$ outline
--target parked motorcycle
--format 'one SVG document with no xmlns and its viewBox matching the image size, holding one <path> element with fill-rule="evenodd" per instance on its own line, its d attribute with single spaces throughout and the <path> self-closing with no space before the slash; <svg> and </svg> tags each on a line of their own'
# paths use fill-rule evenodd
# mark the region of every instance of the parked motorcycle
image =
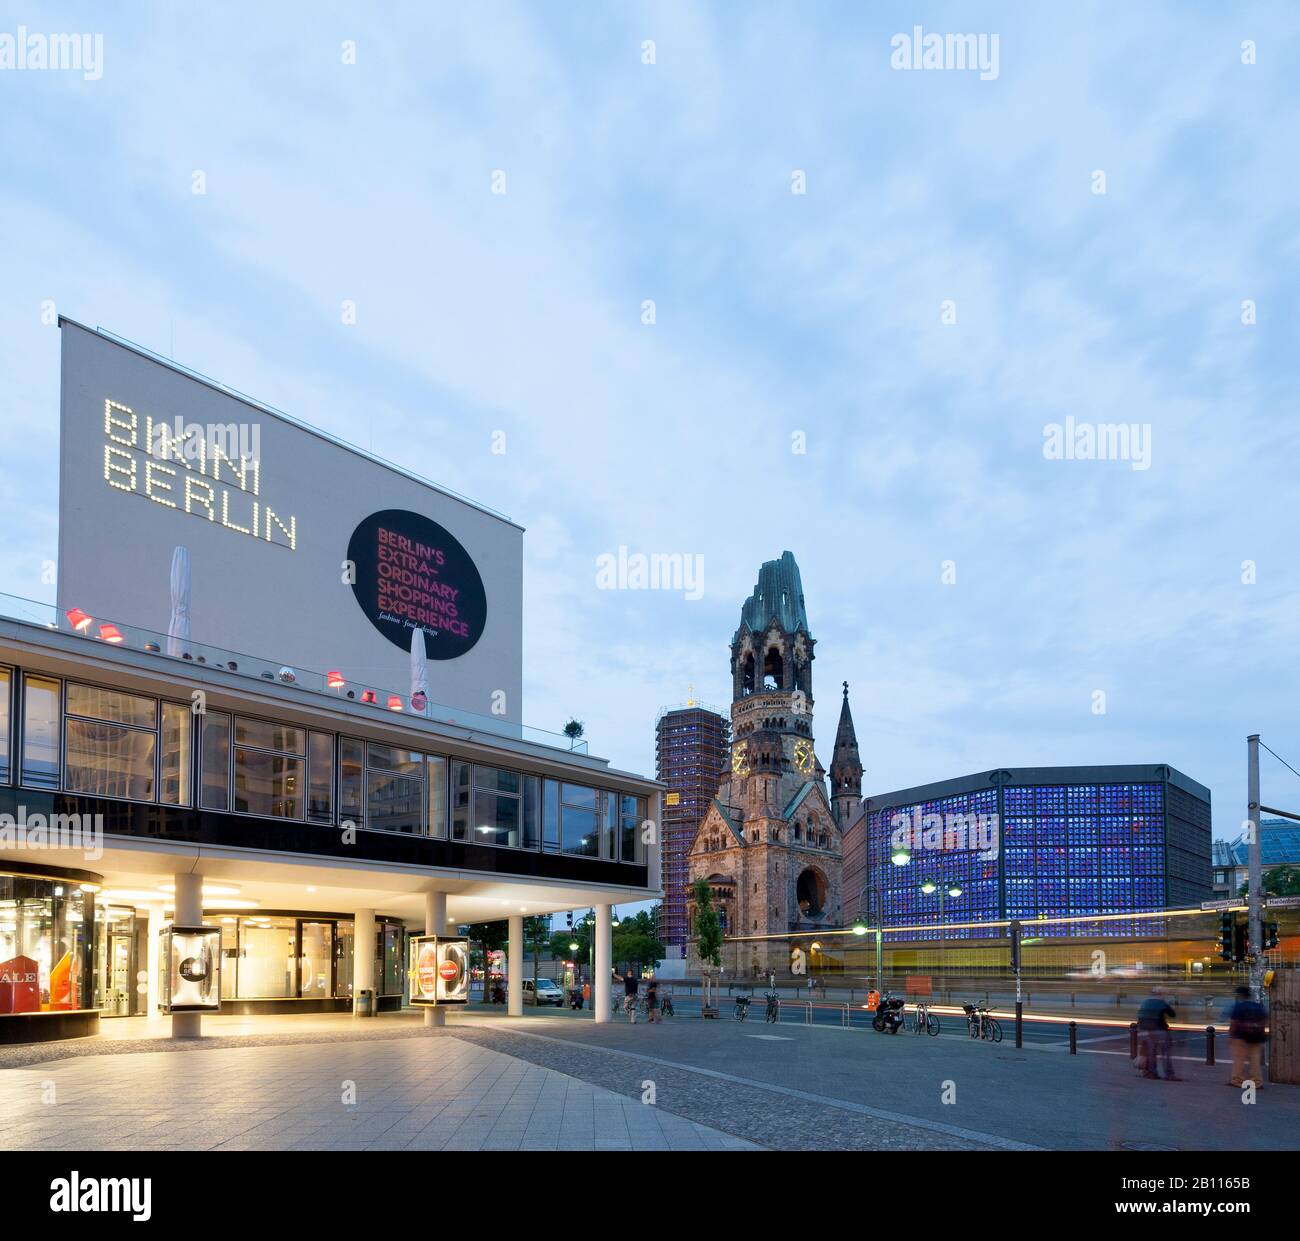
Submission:
<svg viewBox="0 0 1300 1241">
<path fill-rule="evenodd" d="M 893 1034 L 897 1034 L 904 1024 L 904 999 L 886 996 L 881 998 L 872 1019 L 872 1028 L 878 1032 L 887 1032 Z"/>
</svg>

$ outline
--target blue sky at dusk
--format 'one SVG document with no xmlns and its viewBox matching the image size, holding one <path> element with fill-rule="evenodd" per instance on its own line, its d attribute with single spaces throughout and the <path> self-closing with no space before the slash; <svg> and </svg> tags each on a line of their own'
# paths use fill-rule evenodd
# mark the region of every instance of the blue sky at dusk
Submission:
<svg viewBox="0 0 1300 1241">
<path fill-rule="evenodd" d="M 828 764 L 841 680 L 849 680 L 868 794 L 998 766 L 1169 762 L 1212 788 L 1217 836 L 1234 836 L 1245 813 L 1245 736 L 1252 731 L 1300 767 L 1296 523 L 1300 12 L 1292 5 L 690 3 L 421 5 L 7 6 L 0 29 L 103 31 L 103 76 L 0 70 L 0 413 L 6 433 L 0 461 L 0 591 L 52 600 L 40 566 L 57 551 L 59 339 L 41 307 L 120 334 L 505 513 L 525 527 L 525 721 L 551 729 L 580 716 L 594 754 L 652 773 L 656 711 L 688 696 L 726 707 L 728 643 L 761 562 L 791 549 L 799 561 L 814 638 L 819 755 Z M 921 29 L 998 34 L 998 74 L 891 69 L 892 36 Z M 620 548 L 703 557 L 702 594 L 597 589 L 596 558 Z M 1150 463 L 1045 458 L 1045 425 L 1142 427 Z M 1300 809 L 1300 780 L 1265 754 L 1264 801 Z"/>
</svg>

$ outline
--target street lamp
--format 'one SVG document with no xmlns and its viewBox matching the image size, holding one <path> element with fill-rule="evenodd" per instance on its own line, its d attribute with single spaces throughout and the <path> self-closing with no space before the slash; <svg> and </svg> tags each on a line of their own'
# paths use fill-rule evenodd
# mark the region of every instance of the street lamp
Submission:
<svg viewBox="0 0 1300 1241">
<path fill-rule="evenodd" d="M 945 916 L 945 896 L 958 899 L 964 891 L 958 883 L 952 882 L 942 885 L 937 884 L 932 880 L 927 879 L 920 885 L 920 891 L 926 895 L 932 895 L 937 891 L 939 895 L 939 912 L 940 924 L 938 930 L 940 943 L 939 954 L 940 975 L 942 979 L 946 972 L 946 946 L 944 930 Z"/>
</svg>

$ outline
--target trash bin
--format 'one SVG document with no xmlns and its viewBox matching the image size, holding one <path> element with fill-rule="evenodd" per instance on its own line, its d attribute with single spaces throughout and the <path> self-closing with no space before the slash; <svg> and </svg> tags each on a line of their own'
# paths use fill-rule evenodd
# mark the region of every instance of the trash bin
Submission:
<svg viewBox="0 0 1300 1241">
<path fill-rule="evenodd" d="M 356 993 L 354 1005 L 354 1016 L 363 1017 L 371 1017 L 375 1015 L 375 992 L 371 989 L 359 989 Z"/>
</svg>

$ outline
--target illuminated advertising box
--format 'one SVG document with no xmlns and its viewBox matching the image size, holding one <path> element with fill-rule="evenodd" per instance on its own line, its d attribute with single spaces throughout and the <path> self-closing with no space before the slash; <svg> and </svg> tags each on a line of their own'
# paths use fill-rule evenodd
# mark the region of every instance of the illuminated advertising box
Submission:
<svg viewBox="0 0 1300 1241">
<path fill-rule="evenodd" d="M 62 362 L 58 595 L 60 608 L 169 635 L 179 632 L 199 643 L 396 692 L 405 700 L 413 689 L 412 637 L 423 639 L 428 702 L 518 723 L 522 680 L 522 529 L 509 520 L 102 333 L 62 320 Z M 433 436 L 414 441 L 409 467 L 437 466 L 439 446 Z"/>
<path fill-rule="evenodd" d="M 426 936 L 411 936 L 408 975 L 408 1001 L 415 1006 L 467 1003 L 469 996 L 469 947 L 467 939 Z"/>
<path fill-rule="evenodd" d="M 182 927 L 172 926 L 161 931 L 162 965 L 161 975 L 162 991 L 160 1007 L 164 1013 L 218 1011 L 220 1007 L 220 947 L 221 929 L 217 927 Z"/>
</svg>

